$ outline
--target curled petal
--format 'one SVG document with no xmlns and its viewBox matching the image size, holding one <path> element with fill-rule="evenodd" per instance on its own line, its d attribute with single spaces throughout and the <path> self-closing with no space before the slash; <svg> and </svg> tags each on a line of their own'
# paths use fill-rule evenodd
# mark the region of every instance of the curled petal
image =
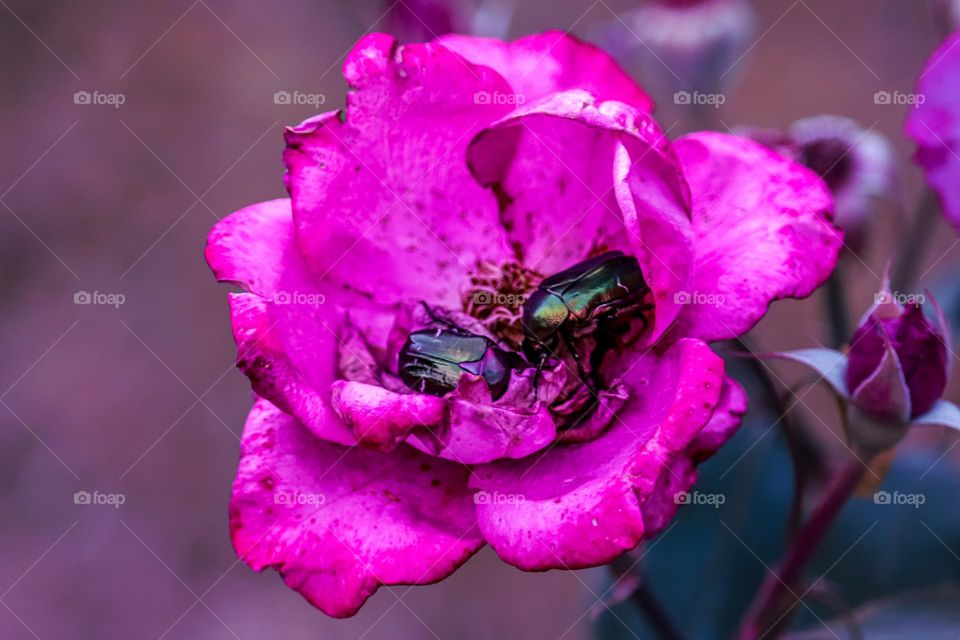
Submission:
<svg viewBox="0 0 960 640">
<path fill-rule="evenodd" d="M 429 584 L 449 575 L 484 544 L 475 524 L 473 504 L 466 489 L 467 470 L 463 467 L 431 458 L 405 447 L 386 455 L 361 448 L 346 448 L 317 439 L 296 420 L 260 398 L 249 414 L 242 441 L 242 451 L 230 507 L 230 535 L 239 557 L 256 571 L 274 567 L 291 587 L 330 616 L 351 617 L 381 585 Z"/>
<path fill-rule="evenodd" d="M 739 427 L 748 408 L 748 397 L 746 392 L 740 384 L 732 378 L 725 376 L 720 398 L 716 409 L 709 422 L 694 440 L 688 450 L 692 458 L 697 462 L 703 461 L 713 455 L 734 433 Z"/>
<path fill-rule="evenodd" d="M 695 484 L 697 477 L 696 465 L 712 456 L 738 429 L 747 410 L 748 400 L 747 394 L 739 384 L 729 376 L 725 376 L 718 404 L 710 420 L 690 444 L 685 455 L 678 456 L 670 465 L 669 472 L 661 475 L 655 488 L 644 503 L 643 512 L 646 538 L 668 527 L 683 501 L 678 496 L 687 491 Z"/>
<path fill-rule="evenodd" d="M 463 375 L 457 388 L 445 397 L 448 409 L 442 427 L 430 432 L 414 432 L 408 442 L 418 449 L 436 456 L 465 464 L 478 464 L 500 459 L 522 458 L 548 446 L 557 436 L 557 427 L 547 407 L 560 386 L 553 381 L 558 372 L 544 370 L 539 403 L 531 404 L 533 369 L 512 374 L 507 392 L 497 402 L 493 402 L 489 387 L 483 378 L 467 374 Z"/>
<path fill-rule="evenodd" d="M 688 291 L 679 292 L 687 305 L 677 322 L 676 335 L 695 336 L 708 341 L 732 338 L 749 330 L 762 318 L 771 302 L 783 298 L 808 296 L 828 278 L 838 260 L 843 234 L 831 223 L 832 200 L 825 185 L 813 172 L 753 142 L 730 135 L 715 133 L 696 133 L 681 138 L 674 144 L 693 196 L 693 225 L 696 236 L 695 276 Z"/>
<path fill-rule="evenodd" d="M 356 440 L 332 410 L 329 401 L 329 389 L 335 378 L 335 361 L 336 339 L 332 329 L 325 329 L 325 321 L 317 310 L 307 311 L 292 305 L 279 305 L 252 294 L 231 294 L 230 301 L 233 332 L 238 348 L 237 365 L 248 377 L 255 393 L 269 400 L 286 412 L 302 421 L 317 437 L 342 444 L 353 444 Z"/>
<path fill-rule="evenodd" d="M 532 103 L 547 95 L 572 89 L 580 89 L 588 92 L 600 101 L 613 100 L 624 102 L 641 111 L 650 113 L 654 103 L 612 57 L 602 50 L 563 31 L 549 31 L 523 37 L 512 42 L 455 34 L 440 37 L 439 42 L 475 64 L 491 67 L 507 80 L 512 87 L 515 104 Z"/>
<path fill-rule="evenodd" d="M 332 406 L 347 428 L 351 430 L 358 442 L 380 451 L 392 451 L 414 430 L 439 425 L 444 417 L 444 400 L 438 397 L 421 394 L 398 394 L 378 386 L 340 380 L 333 384 L 331 391 Z"/>
<path fill-rule="evenodd" d="M 630 388 L 630 398 L 608 432 L 588 443 L 556 446 L 544 454 L 517 461 L 501 461 L 476 467 L 470 486 L 480 491 L 476 497 L 479 526 L 488 542 L 503 560 L 527 570 L 589 567 L 609 562 L 656 531 L 647 525 L 660 522 L 661 499 L 647 502 L 666 486 L 687 488 L 694 477 L 686 470 L 673 481 L 668 479 L 678 458 L 683 458 L 710 421 L 721 399 L 724 382 L 724 363 L 702 342 L 683 338 L 658 357 L 651 353 L 639 357 L 623 382 Z M 717 424 L 716 429 L 727 433 L 727 427 Z"/>
<path fill-rule="evenodd" d="M 290 199 L 279 199 L 248 206 L 228 216 L 215 225 L 208 236 L 205 256 L 218 281 L 236 283 L 246 290 L 270 299 L 279 292 L 286 293 L 312 291 L 315 287 L 306 264 L 298 252 L 295 239 Z"/>
<path fill-rule="evenodd" d="M 510 92 L 509 84 L 489 68 L 474 65 L 439 44 L 398 45 L 392 37 L 374 33 L 362 39 L 345 59 L 344 74 L 351 87 L 346 111 L 323 114 L 287 131 L 287 148 L 284 154 L 299 246 L 317 277 L 329 278 L 386 304 L 405 299 L 422 299 L 450 307 L 460 306 L 459 288 L 479 261 L 501 263 L 510 253 L 497 218 L 496 198 L 472 179 L 463 160 L 466 145 L 477 131 L 512 108 L 482 98 L 488 94 Z"/>
<path fill-rule="evenodd" d="M 593 440 L 605 431 L 616 418 L 617 414 L 629 397 L 629 393 L 624 385 L 618 385 L 609 390 L 599 390 L 595 395 L 593 391 L 588 391 L 589 397 L 586 416 L 576 415 L 568 417 L 569 426 L 557 434 L 560 442 L 583 442 Z"/>
<path fill-rule="evenodd" d="M 502 219 L 513 245 L 522 249 L 526 266 L 545 274 L 558 272 L 602 250 L 620 249 L 636 256 L 656 301 L 655 336 L 663 332 L 676 314 L 672 294 L 687 283 L 692 270 L 692 232 L 688 212 L 689 193 L 666 138 L 650 116 L 620 102 L 599 103 L 585 91 L 570 90 L 519 108 L 478 135 L 468 150 L 468 161 L 477 181 L 499 193 Z"/>
</svg>

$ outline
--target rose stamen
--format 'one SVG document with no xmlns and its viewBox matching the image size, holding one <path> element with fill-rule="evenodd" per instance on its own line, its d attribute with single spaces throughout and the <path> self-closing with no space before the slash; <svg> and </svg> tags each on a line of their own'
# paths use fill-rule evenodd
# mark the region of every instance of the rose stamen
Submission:
<svg viewBox="0 0 960 640">
<path fill-rule="evenodd" d="M 535 290 L 539 282 L 543 279 L 542 275 L 515 262 L 511 262 L 500 265 L 489 263 L 481 263 L 477 272 L 470 277 L 470 286 L 463 292 L 462 301 L 464 312 L 479 321 L 491 333 L 515 349 L 520 349 L 524 336 L 522 321 L 523 305 L 528 295 Z"/>
</svg>

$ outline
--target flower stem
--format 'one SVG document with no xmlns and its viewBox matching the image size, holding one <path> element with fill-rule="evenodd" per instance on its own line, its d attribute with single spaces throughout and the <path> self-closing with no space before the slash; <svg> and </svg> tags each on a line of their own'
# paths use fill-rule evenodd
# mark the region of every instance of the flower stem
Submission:
<svg viewBox="0 0 960 640">
<path fill-rule="evenodd" d="M 794 611 L 801 598 L 795 591 L 803 570 L 831 526 L 865 474 L 866 468 L 858 458 L 852 456 L 837 473 L 824 492 L 809 518 L 792 541 L 786 554 L 776 568 L 768 574 L 746 616 L 739 635 L 740 640 L 757 640 L 762 637 L 775 638 L 778 632 L 785 629 L 790 619 L 790 613 Z"/>
<path fill-rule="evenodd" d="M 659 603 L 645 584 L 640 584 L 631 595 L 632 599 L 645 614 L 648 621 L 662 639 L 666 640 L 684 640 L 682 636 Z"/>
<path fill-rule="evenodd" d="M 746 359 L 746 363 L 757 380 L 766 398 L 768 406 L 778 418 L 791 456 L 794 479 L 794 487 L 788 524 L 789 537 L 795 535 L 800 524 L 806 486 L 820 465 L 819 457 L 814 444 L 808 438 L 801 424 L 795 420 L 772 378 L 769 369 L 760 359 L 756 351 L 745 337 L 738 337 L 731 341 L 741 352 L 753 356 Z"/>
<path fill-rule="evenodd" d="M 644 615 L 647 621 L 654 630 L 659 638 L 666 640 L 684 640 L 684 636 L 680 632 L 678 628 L 648 587 L 642 576 L 634 576 L 636 583 L 630 594 L 630 599 L 634 602 Z M 628 554 L 615 561 L 608 566 L 617 581 L 624 579 L 625 575 L 636 571 L 635 564 Z"/>
<path fill-rule="evenodd" d="M 850 337 L 851 333 L 848 312 L 845 295 L 845 287 L 843 270 L 845 265 L 843 259 L 826 283 L 825 289 L 827 313 L 831 335 L 831 347 L 840 348 Z"/>
</svg>

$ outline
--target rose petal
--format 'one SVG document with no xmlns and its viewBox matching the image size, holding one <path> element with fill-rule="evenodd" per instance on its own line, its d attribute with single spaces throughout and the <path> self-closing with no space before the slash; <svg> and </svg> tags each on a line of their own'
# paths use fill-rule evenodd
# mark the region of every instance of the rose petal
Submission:
<svg viewBox="0 0 960 640">
<path fill-rule="evenodd" d="M 558 372 L 544 370 L 539 403 L 531 406 L 533 369 L 512 372 L 508 388 L 503 397 L 493 402 L 489 387 L 483 378 L 465 374 L 456 389 L 445 397 L 448 408 L 443 425 L 437 430 L 430 433 L 416 432 L 409 437 L 409 444 L 426 453 L 465 464 L 487 463 L 499 459 L 522 458 L 546 447 L 556 438 L 557 428 L 547 407 L 560 386 L 553 381 Z"/>
<path fill-rule="evenodd" d="M 889 323 L 888 330 L 893 345 L 896 351 L 908 385 L 913 409 L 912 416 L 917 416 L 930 410 L 942 395 L 947 385 L 951 361 L 951 357 L 945 339 L 927 318 L 919 304 L 908 308 L 898 321 Z"/>
<path fill-rule="evenodd" d="M 300 420 L 318 437 L 342 444 L 354 444 L 355 438 L 330 408 L 329 389 L 335 378 L 336 337 L 327 322 L 335 322 L 318 309 L 303 309 L 298 305 L 276 304 L 253 294 L 231 294 L 229 298 L 233 331 L 238 348 L 237 365 L 250 379 L 253 391 Z"/>
<path fill-rule="evenodd" d="M 905 132 L 918 146 L 915 160 L 924 170 L 927 181 L 938 195 L 947 218 L 960 230 L 960 191 L 956 187 L 960 174 L 960 33 L 956 33 L 945 40 L 928 61 L 918 81 L 916 95 L 918 99 L 906 122 Z"/>
<path fill-rule="evenodd" d="M 688 192 L 665 136 L 649 116 L 619 102 L 597 103 L 591 95 L 582 91 L 568 91 L 525 106 L 487 128 L 471 144 L 466 158 L 480 183 L 494 188 L 501 197 L 501 217 L 513 244 L 523 249 L 526 266 L 547 275 L 565 269 L 602 250 L 620 249 L 636 256 L 657 304 L 653 338 L 662 333 L 676 315 L 672 293 L 686 284 L 692 271 L 692 232 L 687 212 Z"/>
<path fill-rule="evenodd" d="M 443 421 L 445 404 L 442 398 L 421 394 L 398 394 L 378 386 L 340 380 L 331 387 L 331 398 L 332 406 L 346 427 L 352 431 L 358 442 L 381 451 L 392 451 L 414 430 L 438 425 Z"/>
<path fill-rule="evenodd" d="M 684 456 L 714 415 L 724 383 L 724 363 L 702 342 L 683 338 L 659 357 L 652 354 L 640 356 L 624 381 L 631 389 L 630 399 L 607 433 L 589 443 L 557 446 L 544 454 L 517 461 L 502 461 L 476 467 L 470 486 L 478 490 L 478 522 L 486 539 L 502 559 L 523 569 L 579 568 L 608 563 L 652 533 L 645 521 L 656 520 L 656 513 L 646 514 L 646 500 L 663 486 L 674 462 Z M 688 475 L 677 480 L 685 489 L 693 478 Z M 652 508 L 661 509 L 658 501 Z"/>
<path fill-rule="evenodd" d="M 345 448 L 316 439 L 299 422 L 260 398 L 249 414 L 242 441 L 242 451 L 230 507 L 231 538 L 238 555 L 253 569 L 275 568 L 290 587 L 329 615 L 340 617 L 352 616 L 381 585 L 433 583 L 449 575 L 484 544 L 475 524 L 473 505 L 465 486 L 468 472 L 464 467 L 429 458 L 406 447 L 386 455 L 359 448 Z"/>
<path fill-rule="evenodd" d="M 683 502 L 677 495 L 689 490 L 696 483 L 697 475 L 696 465 L 712 456 L 737 430 L 748 407 L 748 397 L 741 385 L 728 376 L 725 376 L 720 398 L 712 417 L 687 449 L 687 455 L 677 457 L 670 466 L 670 473 L 662 474 L 655 489 L 644 503 L 643 512 L 647 538 L 666 528 Z"/>
<path fill-rule="evenodd" d="M 748 408 L 748 394 L 735 379 L 725 376 L 719 402 L 709 422 L 696 437 L 688 450 L 692 455 L 694 460 L 698 463 L 709 458 L 730 438 L 739 427 Z"/>
<path fill-rule="evenodd" d="M 801 298 L 809 295 L 829 277 L 839 257 L 843 234 L 830 223 L 831 198 L 825 185 L 814 173 L 760 145 L 735 136 L 716 133 L 697 133 L 680 138 L 674 145 L 693 194 L 693 225 L 696 236 L 695 276 L 689 290 L 682 292 L 688 305 L 678 320 L 676 335 L 693 336 L 709 341 L 733 338 L 753 328 L 774 300 L 788 297 Z"/>
<path fill-rule="evenodd" d="M 624 102 L 641 111 L 652 112 L 653 102 L 630 76 L 606 52 L 563 31 L 549 31 L 523 37 L 512 42 L 455 34 L 443 36 L 438 41 L 475 64 L 491 67 L 507 80 L 512 87 L 517 103 L 531 103 L 549 94 L 572 89 L 581 89 L 589 92 L 600 101 L 613 100 Z"/>
<path fill-rule="evenodd" d="M 278 199 L 248 206 L 224 218 L 213 227 L 207 239 L 206 258 L 218 281 L 237 283 L 248 291 L 270 298 L 279 292 L 313 291 L 317 288 L 295 244 L 290 199 Z"/>
<path fill-rule="evenodd" d="M 863 412 L 876 420 L 898 424 L 906 423 L 911 415 L 911 404 L 910 391 L 896 352 L 888 339 L 884 336 L 885 345 L 882 351 L 882 356 L 877 368 L 852 391 L 851 396 L 853 403 Z"/>
<path fill-rule="evenodd" d="M 287 131 L 287 149 L 284 154 L 299 246 L 316 275 L 366 293 L 385 304 L 404 299 L 422 299 L 453 308 L 460 305 L 459 288 L 479 260 L 501 263 L 510 253 L 497 217 L 496 198 L 472 179 L 463 160 L 466 145 L 478 130 L 513 107 L 481 101 L 477 95 L 510 92 L 508 84 L 491 69 L 470 64 L 439 44 L 397 46 L 393 37 L 374 33 L 362 39 L 345 59 L 344 74 L 351 87 L 346 113 L 330 112 Z"/>
<path fill-rule="evenodd" d="M 885 332 L 880 315 L 872 314 L 864 319 L 851 338 L 844 379 L 845 387 L 850 393 L 858 387 L 878 368 L 885 353 Z"/>
</svg>

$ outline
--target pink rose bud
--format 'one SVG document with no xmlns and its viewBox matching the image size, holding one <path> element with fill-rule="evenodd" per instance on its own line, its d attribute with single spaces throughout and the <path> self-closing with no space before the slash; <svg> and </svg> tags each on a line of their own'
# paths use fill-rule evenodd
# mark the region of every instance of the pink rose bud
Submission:
<svg viewBox="0 0 960 640">
<path fill-rule="evenodd" d="M 723 92 L 737 76 L 743 65 L 743 58 L 756 35 L 758 20 L 752 6 L 745 0 L 657 0 L 647 3 L 608 22 L 597 36 L 617 57 L 624 66 L 655 85 L 664 96 L 672 95 L 676 104 L 716 106 L 724 101 Z"/>
<path fill-rule="evenodd" d="M 894 303 L 885 303 L 877 306 L 865 319 L 852 338 L 846 373 L 846 382 L 853 404 L 864 414 L 878 421 L 904 423 L 928 412 L 944 392 L 949 375 L 949 357 L 946 345 L 946 331 L 939 320 L 937 327 L 927 319 L 918 303 L 911 304 L 905 309 Z"/>
</svg>

